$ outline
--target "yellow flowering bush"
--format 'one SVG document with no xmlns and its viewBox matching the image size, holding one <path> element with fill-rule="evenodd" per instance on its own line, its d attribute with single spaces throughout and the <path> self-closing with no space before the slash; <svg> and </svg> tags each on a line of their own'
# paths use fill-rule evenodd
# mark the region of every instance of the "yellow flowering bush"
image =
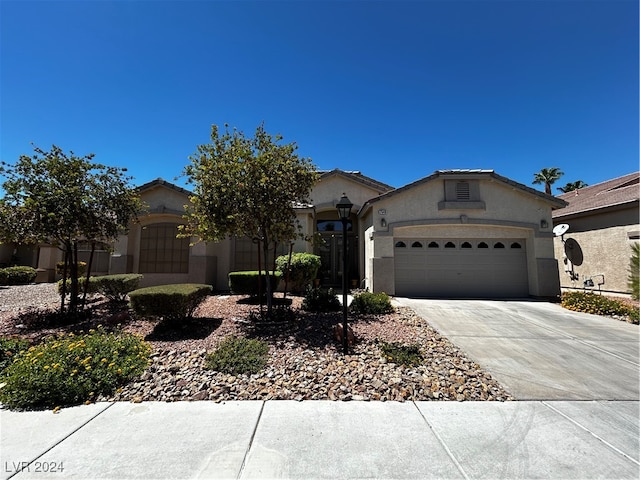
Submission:
<svg viewBox="0 0 640 480">
<path fill-rule="evenodd" d="M 563 307 L 569 310 L 598 315 L 626 317 L 629 322 L 637 324 L 640 317 L 638 311 L 638 307 L 632 307 L 620 301 L 605 296 L 592 293 L 575 291 L 563 293 L 561 303 Z"/>
<path fill-rule="evenodd" d="M 62 335 L 48 340 L 43 343 L 19 352 L 11 363 L 0 376 L 0 383 L 5 382 L 4 387 L 0 388 L 0 402 L 11 409 L 35 409 L 82 404 L 86 401 L 92 401 L 101 394 L 109 394 L 133 378 L 142 374 L 148 365 L 151 347 L 138 336 L 120 332 L 107 332 L 101 327 L 87 333 Z"/>
</svg>

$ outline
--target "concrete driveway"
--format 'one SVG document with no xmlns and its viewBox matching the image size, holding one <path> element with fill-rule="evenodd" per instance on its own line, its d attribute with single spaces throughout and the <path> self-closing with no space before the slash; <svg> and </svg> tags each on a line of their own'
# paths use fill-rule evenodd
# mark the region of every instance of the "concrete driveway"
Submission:
<svg viewBox="0 0 640 480">
<path fill-rule="evenodd" d="M 640 396 L 640 330 L 639 326 L 608 318 L 569 311 L 556 304 L 535 301 L 445 300 L 395 298 L 399 304 L 410 307 L 491 374 L 518 400 L 638 400 Z"/>
</svg>

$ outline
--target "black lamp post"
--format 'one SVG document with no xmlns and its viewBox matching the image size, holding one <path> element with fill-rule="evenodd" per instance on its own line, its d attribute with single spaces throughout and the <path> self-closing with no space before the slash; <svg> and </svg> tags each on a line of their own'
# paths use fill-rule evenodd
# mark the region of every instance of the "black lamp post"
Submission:
<svg viewBox="0 0 640 480">
<path fill-rule="evenodd" d="M 348 307 L 347 302 L 347 290 L 348 268 L 348 254 L 347 250 L 348 246 L 347 237 L 347 226 L 353 205 L 344 193 L 336 207 L 340 218 L 342 222 L 343 240 L 343 263 L 342 276 L 343 304 L 343 352 L 346 356 L 348 352 L 347 325 L 347 311 Z"/>
</svg>

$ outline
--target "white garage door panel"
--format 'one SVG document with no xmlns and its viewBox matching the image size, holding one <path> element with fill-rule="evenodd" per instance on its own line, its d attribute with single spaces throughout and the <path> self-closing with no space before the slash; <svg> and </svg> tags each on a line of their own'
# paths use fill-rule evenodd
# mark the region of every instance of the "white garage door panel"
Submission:
<svg viewBox="0 0 640 480">
<path fill-rule="evenodd" d="M 461 297 L 519 297 L 528 295 L 528 281 L 525 244 L 523 239 L 452 240 L 408 239 L 403 241 L 406 247 L 395 248 L 395 264 L 396 294 L 408 296 Z M 434 240 L 440 248 L 425 248 Z M 447 242 L 453 243 L 456 248 L 443 248 Z M 499 241 L 506 248 L 494 248 Z M 461 248 L 462 244 L 471 245 L 471 248 Z M 410 247 L 419 242 L 423 247 Z M 477 248 L 482 244 L 489 248 Z M 518 244 L 521 248 L 511 248 Z"/>
</svg>

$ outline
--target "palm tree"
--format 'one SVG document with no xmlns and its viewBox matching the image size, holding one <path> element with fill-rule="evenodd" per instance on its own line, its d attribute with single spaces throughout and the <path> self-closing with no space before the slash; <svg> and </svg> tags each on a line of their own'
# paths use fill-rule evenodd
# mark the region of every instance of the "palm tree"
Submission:
<svg viewBox="0 0 640 480">
<path fill-rule="evenodd" d="M 559 168 L 555 167 L 550 168 L 544 168 L 539 172 L 534 174 L 534 179 L 533 184 L 545 184 L 545 193 L 552 195 L 551 185 L 557 180 L 564 174 Z"/>
<path fill-rule="evenodd" d="M 581 180 L 577 180 L 579 181 L 571 182 L 567 183 L 564 187 L 558 187 L 558 188 L 561 192 L 565 193 L 587 187 L 589 185 L 584 182 Z"/>
</svg>

